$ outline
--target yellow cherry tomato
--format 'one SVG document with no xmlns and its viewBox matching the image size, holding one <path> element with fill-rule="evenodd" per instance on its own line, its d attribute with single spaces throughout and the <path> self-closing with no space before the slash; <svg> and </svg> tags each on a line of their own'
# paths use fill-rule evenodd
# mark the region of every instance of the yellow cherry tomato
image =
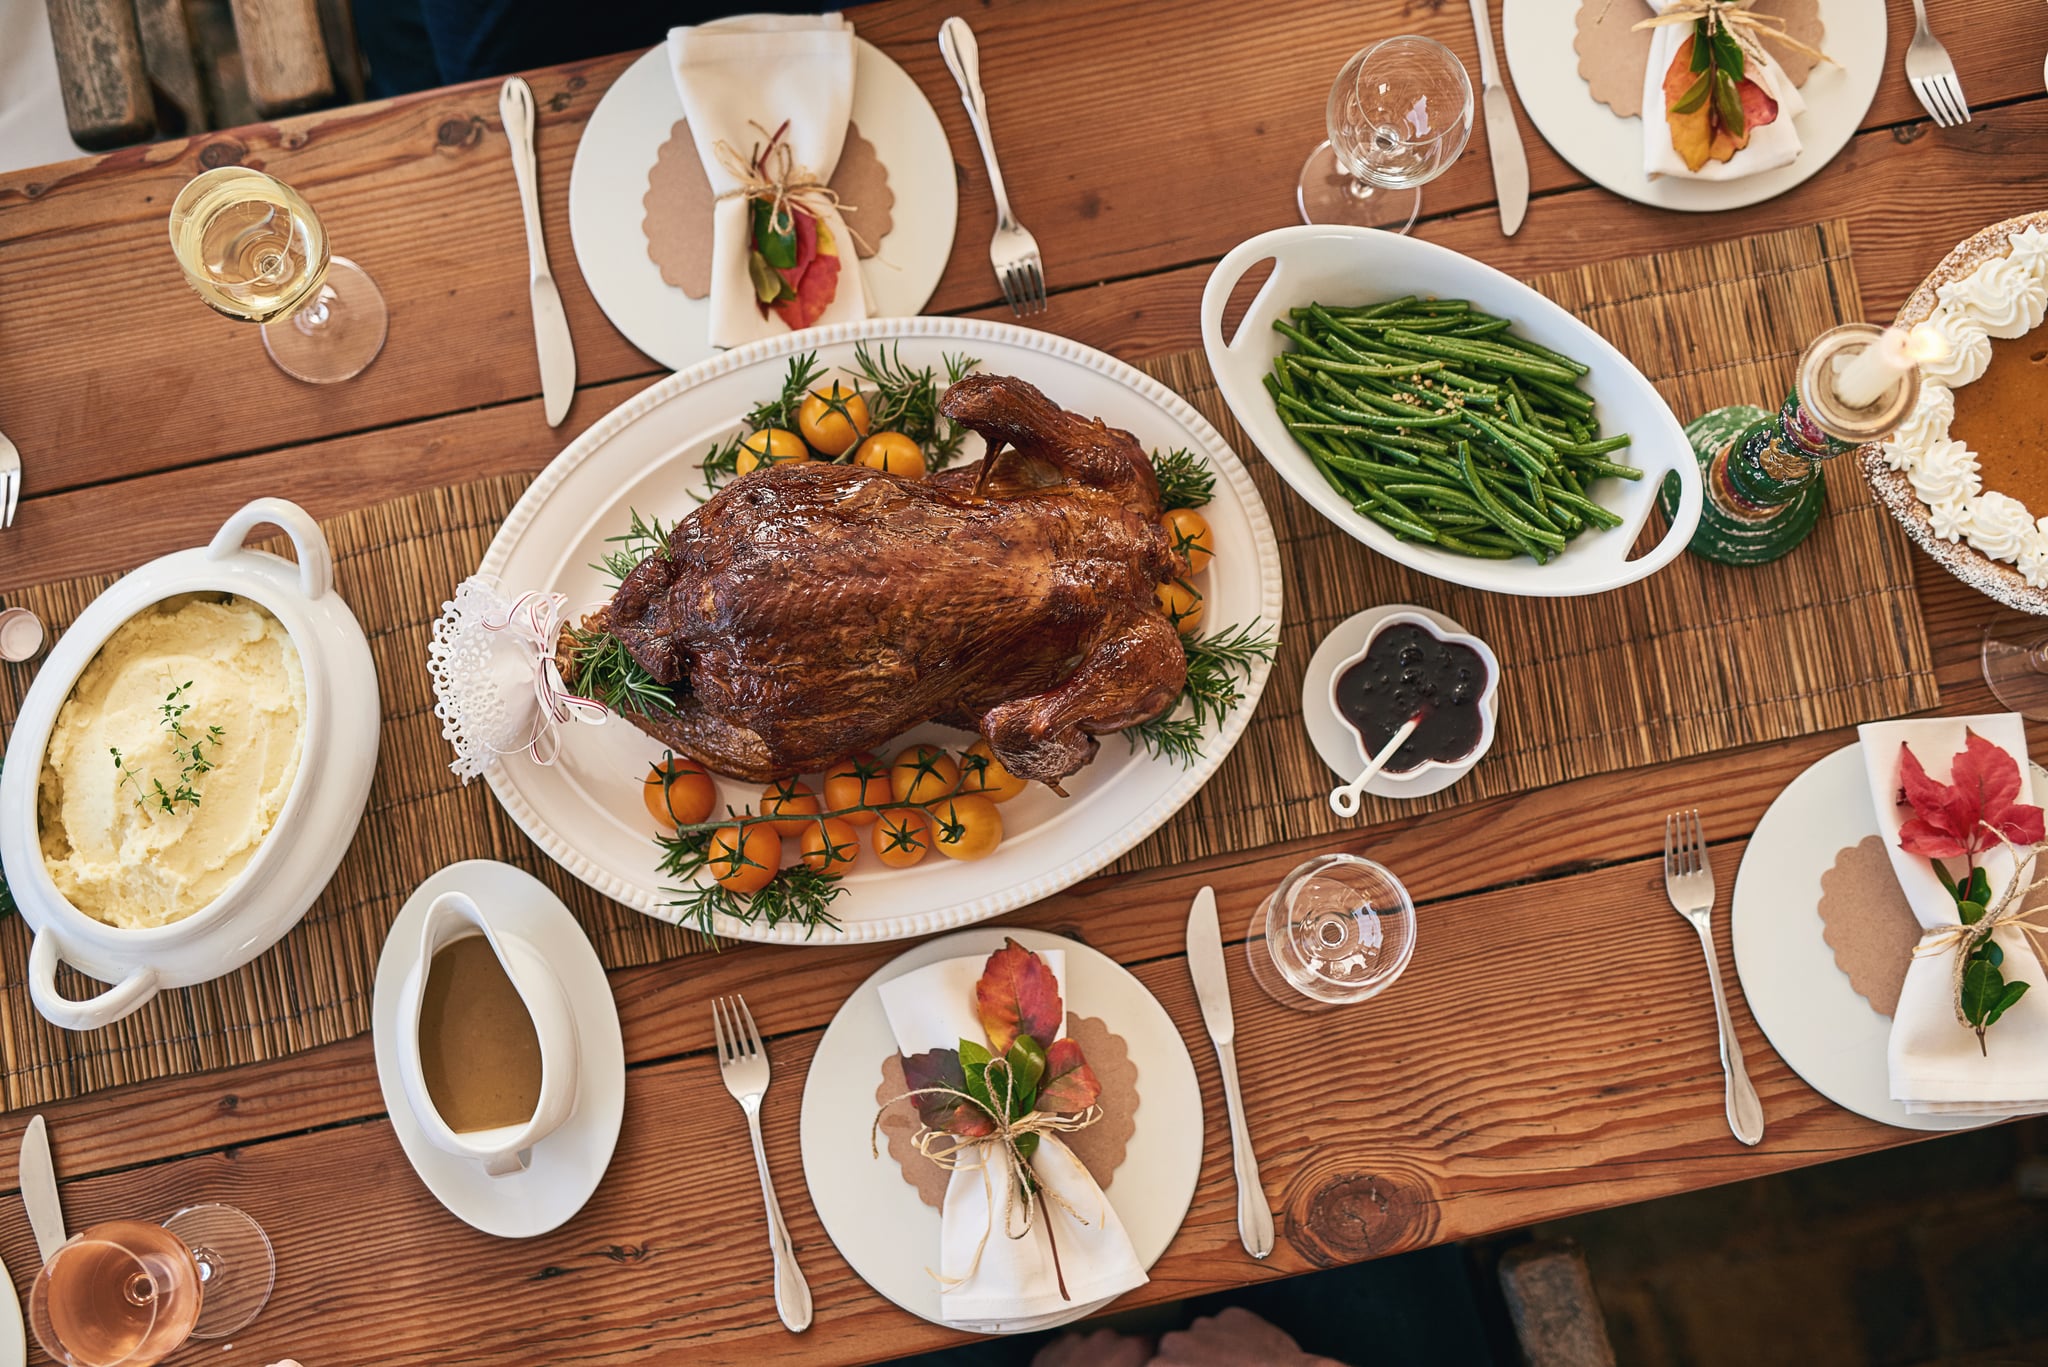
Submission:
<svg viewBox="0 0 2048 1367">
<path fill-rule="evenodd" d="M 890 773 L 893 800 L 927 805 L 953 793 L 958 786 L 960 775 L 959 766 L 944 749 L 931 745 L 918 745 L 905 750 L 896 757 Z"/>
<path fill-rule="evenodd" d="M 827 817 L 806 823 L 801 839 L 801 858 L 806 865 L 819 873 L 838 873 L 851 866 L 858 857 L 860 846 L 858 833 L 846 820 Z"/>
<path fill-rule="evenodd" d="M 930 819 L 922 809 L 911 808 L 891 810 L 882 814 L 874 829 L 872 841 L 876 855 L 884 865 L 893 868 L 907 868 L 920 862 L 930 850 L 932 841 L 932 827 Z"/>
<path fill-rule="evenodd" d="M 691 761 L 670 756 L 651 767 L 643 785 L 643 797 L 648 810 L 655 820 L 672 828 L 702 822 L 708 818 L 716 804 L 716 787 L 708 772 Z"/>
<path fill-rule="evenodd" d="M 738 475 L 745 475 L 762 466 L 810 459 L 809 451 L 800 437 L 784 429 L 770 428 L 756 432 L 743 439 L 735 462 Z"/>
<path fill-rule="evenodd" d="M 754 822 L 743 829 L 737 825 L 723 826 L 714 831 L 709 842 L 707 866 L 715 881 L 729 891 L 750 894 L 759 891 L 771 881 L 780 869 L 783 851 L 781 840 L 769 823 Z"/>
<path fill-rule="evenodd" d="M 1174 550 L 1188 559 L 1191 574 L 1200 574 L 1214 556 L 1213 534 L 1205 519 L 1193 509 L 1175 509 L 1165 515 L 1163 522 Z"/>
<path fill-rule="evenodd" d="M 1022 793 L 1028 785 L 1028 781 L 1012 775 L 993 754 L 989 742 L 982 739 L 975 742 L 962 758 L 959 791 L 964 794 L 977 795 L 996 803 L 1002 803 Z"/>
<path fill-rule="evenodd" d="M 1201 622 L 1205 607 L 1203 595 L 1184 580 L 1171 580 L 1158 586 L 1155 598 L 1160 608 L 1183 636 L 1192 634 Z"/>
<path fill-rule="evenodd" d="M 871 420 L 867 402 L 857 389 L 834 381 L 827 391 L 812 390 L 803 400 L 799 408 L 798 425 L 802 438 L 821 454 L 836 458 L 843 455 L 868 434 Z"/>
<path fill-rule="evenodd" d="M 760 806 L 761 816 L 784 818 L 769 823 L 779 837 L 799 836 L 808 824 L 806 818 L 814 818 L 820 810 L 817 797 L 807 785 L 795 778 L 784 778 L 763 788 Z"/>
<path fill-rule="evenodd" d="M 945 799 L 929 809 L 932 815 L 935 847 L 945 856 L 964 861 L 974 861 L 985 857 L 996 849 L 1003 837 L 1002 819 L 995 804 L 983 796 L 957 796 Z"/>
<path fill-rule="evenodd" d="M 912 479 L 922 479 L 928 470 L 923 452 L 911 438 L 899 432 L 888 431 L 873 434 L 862 441 L 853 458 L 859 464 Z"/>
<path fill-rule="evenodd" d="M 888 766 L 870 752 L 859 752 L 832 766 L 823 775 L 823 810 L 848 812 L 842 819 L 854 826 L 866 826 L 874 823 L 880 813 L 873 811 L 847 811 L 863 805 L 873 807 L 890 802 L 893 798 Z"/>
</svg>

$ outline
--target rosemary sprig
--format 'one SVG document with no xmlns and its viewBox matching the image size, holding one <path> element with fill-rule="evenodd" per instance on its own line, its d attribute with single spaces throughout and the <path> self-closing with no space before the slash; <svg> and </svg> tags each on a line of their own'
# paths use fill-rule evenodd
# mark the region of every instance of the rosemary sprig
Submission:
<svg viewBox="0 0 2048 1367">
<path fill-rule="evenodd" d="M 900 360 L 900 343 L 870 351 L 865 342 L 855 344 L 855 368 L 870 386 L 869 403 L 872 431 L 901 431 L 924 450 L 928 470 L 942 470 L 959 457 L 966 433 L 939 414 L 938 403 L 942 390 L 935 367 L 910 367 Z M 979 359 L 963 355 L 944 354 L 947 385 L 956 383 L 980 364 Z"/>
<path fill-rule="evenodd" d="M 636 568 L 651 555 L 668 553 L 668 528 L 658 519 L 646 520 L 634 509 L 629 509 L 629 525 L 624 533 L 606 538 L 606 544 L 619 548 L 605 553 L 599 561 L 589 567 L 606 573 L 613 579 L 615 589 Z"/>
<path fill-rule="evenodd" d="M 826 367 L 818 365 L 815 351 L 792 357 L 788 363 L 781 389 L 775 398 L 752 408 L 742 418 L 742 431 L 733 434 L 724 442 L 708 450 L 701 464 L 710 488 L 715 490 L 736 475 L 736 462 L 741 442 L 745 434 L 768 428 L 796 431 L 798 410 L 813 384 L 826 373 Z"/>
<path fill-rule="evenodd" d="M 800 863 L 782 869 L 766 886 L 750 894 L 738 894 L 707 878 L 695 884 L 670 889 L 674 894 L 670 904 L 679 908 L 684 922 L 707 937 L 716 939 L 716 919 L 721 915 L 739 923 L 773 926 L 791 922 L 803 925 L 807 937 L 821 929 L 838 929 L 839 922 L 829 908 L 845 891 L 838 875 L 822 873 Z M 663 853 L 658 870 L 679 882 L 696 876 L 708 863 L 711 832 L 730 821 L 682 828 L 674 836 L 658 836 L 655 841 Z M 741 826 L 767 819 L 748 814 L 734 818 Z"/>
<path fill-rule="evenodd" d="M 1201 757 L 1200 741 L 1207 731 L 1243 701 L 1243 686 L 1258 663 L 1273 660 L 1278 640 L 1270 631 L 1255 631 L 1256 624 L 1232 626 L 1198 640 L 1182 642 L 1187 659 L 1187 680 L 1178 701 L 1159 716 L 1123 732 L 1133 750 L 1142 746 L 1149 754 L 1174 760 L 1189 768 Z"/>
<path fill-rule="evenodd" d="M 672 715 L 676 710 L 676 697 L 670 687 L 655 679 L 627 650 L 622 642 L 610 634 L 573 626 L 567 628 L 569 639 L 567 684 L 580 696 L 596 701 L 615 713 L 654 717 Z"/>
<path fill-rule="evenodd" d="M 1163 454 L 1154 449 L 1150 456 L 1160 488 L 1163 509 L 1197 508 L 1210 502 L 1214 497 L 1215 475 L 1201 459 L 1185 448 L 1175 448 Z"/>
</svg>

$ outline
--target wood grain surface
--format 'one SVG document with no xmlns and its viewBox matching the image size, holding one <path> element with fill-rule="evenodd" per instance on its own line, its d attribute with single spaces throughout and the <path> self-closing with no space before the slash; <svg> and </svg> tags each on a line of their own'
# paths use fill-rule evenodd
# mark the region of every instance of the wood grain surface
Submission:
<svg viewBox="0 0 2048 1367">
<path fill-rule="evenodd" d="M 1665 907 L 1655 859 L 1664 811 L 1700 805 L 1727 897 L 1747 834 L 1787 780 L 1850 736 L 1840 733 L 1569 783 L 1321 840 L 1081 885 L 1010 919 L 1080 937 L 1133 968 L 1182 1026 L 1204 1083 L 1208 1140 L 1194 1209 L 1139 1300 L 1173 1298 L 1911 1141 L 1832 1107 L 1788 1072 L 1734 1002 L 1770 1126 L 1763 1146 L 1746 1151 L 1726 1133 L 1711 1011 L 1693 932 Z M 491 82 L 134 149 L 0 178 L 0 421 L 29 469 L 19 524 L 0 536 L 0 588 L 138 562 L 202 539 L 248 496 L 280 493 L 323 515 L 493 471 L 530 469 L 659 372 L 602 319 L 573 264 L 566 223 L 566 177 L 584 121 L 631 54 L 537 72 L 542 210 L 579 357 L 581 390 L 561 430 L 541 420 L 516 196 Z M 802 1076 L 820 1031 L 851 988 L 892 950 L 739 948 L 614 974 L 630 1065 L 626 1127 L 609 1178 L 590 1207 L 553 1236 L 513 1243 L 479 1236 L 434 1204 L 392 1140 L 364 1038 L 269 1064 L 100 1094 L 48 1107 L 70 1224 L 226 1198 L 258 1214 L 280 1249 L 278 1293 L 230 1361 L 429 1363 L 864 1363 L 958 1338 L 892 1309 L 850 1274 L 804 1200 L 795 1132 Z M 1195 304 L 1211 263 L 1245 235 L 1292 221 L 1291 188 L 1336 67 L 1362 42 L 1405 29 L 1433 34 L 1477 66 L 1463 6 L 1202 0 L 1184 5 L 993 0 L 973 12 L 1012 198 L 1043 246 L 1053 304 L 1036 323 L 1133 359 L 1195 346 Z M 1867 317 L 1884 316 L 1955 240 L 2048 195 L 2048 106 L 2040 86 L 2048 7 L 1975 1 L 1941 27 L 1978 117 L 1959 129 L 1934 130 L 1902 78 L 1910 13 L 1891 5 L 1887 72 L 1860 133 L 1830 167 L 1797 191 L 1743 213 L 1696 216 L 1651 211 L 1584 184 L 1523 122 L 1535 196 L 1519 237 L 1499 236 L 1482 136 L 1427 194 L 1420 234 L 1521 274 L 1847 215 Z M 1246 1096 L 1283 1239 L 1263 1267 L 1238 1248 L 1218 1085 L 1179 948 L 1193 890 L 1213 883 L 1232 939 L 1261 895 L 1302 857 L 1331 848 L 1366 852 L 1400 870 L 1420 900 L 1422 950 L 1400 985 L 1334 1029 L 1261 998 L 1231 949 Z M 236 161 L 267 167 L 308 191 L 343 251 L 374 271 L 394 309 L 388 349 L 356 383 L 306 388 L 274 372 L 253 333 L 210 314 L 182 286 L 162 231 L 170 196 L 195 169 Z M 746 989 L 776 1059 L 766 1118 L 770 1158 L 818 1305 L 818 1324 L 799 1338 L 778 1327 L 745 1135 L 708 1056 L 707 997 Z M 949 7 L 931 0 L 882 0 L 853 16 L 927 91 L 947 128 L 962 189 L 960 231 L 932 310 L 1004 316 L 983 250 L 992 224 L 984 173 L 932 38 Z M 1974 661 L 1983 625 L 2021 622 L 1921 560 L 1918 583 L 1947 712 L 1989 707 Z M 20 1279 L 36 1261 L 25 1218 L 0 1202 L 0 1251 Z M 0 1182 L 9 1183 L 23 1113 L 0 1117 Z"/>
</svg>

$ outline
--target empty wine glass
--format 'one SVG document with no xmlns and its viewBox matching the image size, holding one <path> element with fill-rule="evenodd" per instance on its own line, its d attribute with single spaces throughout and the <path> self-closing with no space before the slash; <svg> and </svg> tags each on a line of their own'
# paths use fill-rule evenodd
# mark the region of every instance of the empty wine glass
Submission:
<svg viewBox="0 0 2048 1367">
<path fill-rule="evenodd" d="M 269 1240 L 252 1218 L 231 1206 L 213 1203 L 184 1208 L 161 1225 L 131 1220 L 105 1221 L 74 1236 L 52 1254 L 31 1287 L 27 1322 L 49 1357 L 70 1367 L 152 1367 L 192 1338 L 220 1338 L 244 1328 L 266 1304 L 274 1279 L 275 1263 Z"/>
<path fill-rule="evenodd" d="M 1267 994 L 1284 1005 L 1304 1011 L 1317 1011 L 1368 1000 L 1391 985 L 1407 966 L 1416 942 L 1416 913 L 1407 890 L 1387 868 L 1356 855 L 1338 854 L 1315 857 L 1293 869 L 1252 916 L 1245 945 L 1254 979 Z"/>
<path fill-rule="evenodd" d="M 1327 105 L 1328 140 L 1318 145 L 1306 162 L 1298 184 L 1297 203 L 1305 222 L 1345 224 L 1406 232 L 1418 216 L 1421 186 L 1449 167 L 1464 150 L 1471 130 L 1473 97 L 1470 80 L 1460 59 L 1441 43 L 1427 37 L 1410 35 L 1388 38 L 1354 55 L 1338 74 Z"/>
<path fill-rule="evenodd" d="M 2034 720 L 2048 720 L 2048 635 L 2033 635 L 2023 640 L 2004 639 L 1995 627 L 1986 627 L 1982 639 L 1981 661 L 1984 677 L 1991 691 L 2003 706 Z"/>
<path fill-rule="evenodd" d="M 315 383 L 337 382 L 358 375 L 380 351 L 389 324 L 385 302 L 374 281 L 353 262 L 331 254 L 325 229 L 317 214 L 298 192 L 266 173 L 239 165 L 208 170 L 188 182 L 176 197 L 169 218 L 170 241 L 188 283 L 207 305 L 233 319 L 260 323 L 267 352 L 281 369 L 299 380 Z"/>
</svg>

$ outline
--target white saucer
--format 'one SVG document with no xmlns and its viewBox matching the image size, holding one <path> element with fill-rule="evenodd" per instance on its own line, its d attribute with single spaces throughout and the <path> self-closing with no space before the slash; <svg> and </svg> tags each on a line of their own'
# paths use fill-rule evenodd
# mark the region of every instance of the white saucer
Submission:
<svg viewBox="0 0 2048 1367">
<path fill-rule="evenodd" d="M 709 304 L 666 282 L 650 256 L 643 225 L 649 173 L 683 110 L 664 47 L 653 48 L 621 74 L 593 111 L 578 146 L 569 183 L 571 237 L 578 265 L 598 305 L 633 345 L 669 369 L 682 370 L 717 353 L 708 340 Z M 957 220 L 958 194 L 953 157 L 943 125 L 919 86 L 899 65 L 867 41 L 858 39 L 851 120 L 878 151 L 895 197 L 891 232 L 878 243 L 878 255 L 859 262 L 876 318 L 918 315 L 935 290 L 950 255 Z"/>
<path fill-rule="evenodd" d="M 1577 66 L 1575 5 L 1552 0 L 1507 0 L 1502 15 L 1504 54 L 1515 92 L 1539 133 L 1558 154 L 1589 179 L 1626 198 L 1657 207 L 1698 213 L 1739 208 L 1781 195 L 1816 174 L 1849 144 L 1872 102 L 1885 65 L 1887 33 L 1884 0 L 1820 0 L 1824 51 L 1841 65 L 1817 64 L 1801 89 L 1808 109 L 1796 119 L 1802 150 L 1789 164 L 1768 172 L 1729 181 L 1704 181 L 1672 176 L 1648 177 L 1643 165 L 1643 131 L 1640 117 L 1620 118 L 1593 97 Z"/>
<path fill-rule="evenodd" d="M 524 871 L 496 861 L 474 860 L 455 863 L 430 876 L 406 902 L 386 939 L 374 983 L 373 1022 L 377 1068 L 386 1107 L 402 1149 L 428 1189 L 457 1217 L 483 1232 L 507 1238 L 533 1237 L 558 1227 L 583 1207 L 607 1171 L 622 1123 L 626 1064 L 616 1007 L 604 970 L 577 920 L 551 891 Z M 468 893 L 501 925 L 535 945 L 559 973 L 576 1019 L 581 1059 L 577 1108 L 568 1122 L 534 1147 L 528 1170 L 498 1179 L 487 1176 L 481 1166 L 438 1148 L 427 1139 L 414 1118 L 400 1078 L 396 1054 L 396 1012 L 426 909 L 439 894 L 456 888 Z"/>
<path fill-rule="evenodd" d="M 1391 604 L 1368 609 L 1335 626 L 1318 645 L 1307 668 L 1302 687 L 1303 722 L 1315 750 L 1339 781 L 1348 783 L 1365 769 L 1370 761 L 1354 733 L 1330 706 L 1330 685 L 1337 666 L 1361 649 L 1372 631 L 1387 615 L 1402 611 L 1418 612 L 1447 633 L 1470 634 L 1465 627 L 1442 613 L 1416 605 Z M 1411 777 L 1381 773 L 1366 786 L 1367 793 L 1396 800 L 1427 796 L 1448 788 L 1466 776 L 1484 758 L 1483 754 L 1457 767 L 1423 771 Z M 1485 704 L 1497 719 L 1499 690 L 1497 686 Z"/>
<path fill-rule="evenodd" d="M 1200 1175 L 1204 1128 L 1203 1097 L 1186 1044 L 1171 1017 L 1140 981 L 1104 954 L 1072 940 L 1022 928 L 996 927 L 967 931 L 918 944 L 879 969 L 854 992 L 828 1026 L 810 1066 L 802 1101 L 800 1143 L 808 1192 L 827 1234 L 855 1272 L 893 1304 L 940 1324 L 940 1287 L 924 1269 L 937 1263 L 941 1214 L 921 1201 L 885 1149 L 873 1157 L 870 1138 L 882 1059 L 896 1047 L 877 993 L 880 984 L 930 963 L 994 952 L 1008 935 L 1035 952 L 1058 948 L 1066 953 L 1066 1000 L 1070 1011 L 1101 1018 L 1126 1041 L 1138 1070 L 1139 1108 L 1127 1156 L 1105 1193 L 1123 1223 L 1142 1266 L 1151 1269 L 1181 1227 Z M 1086 1317 L 1106 1303 L 1096 1301 L 1054 1321 L 1033 1322 L 1034 1329 Z"/>
<path fill-rule="evenodd" d="M 1919 1130 L 1957 1130 L 1995 1123 L 1986 1117 L 1910 1113 L 1890 1097 L 1887 1056 L 1891 1023 L 1854 990 L 1823 937 L 1824 925 L 1818 913 L 1822 877 L 1833 865 L 1839 851 L 1880 833 L 1859 744 L 1851 743 L 1804 770 L 1772 803 L 1751 837 L 1737 875 L 1731 910 L 1731 936 L 1738 977 L 1752 1014 L 1777 1053 L 1809 1085 L 1839 1106 L 1884 1124 Z M 2048 784 L 2048 774 L 2036 767 L 2036 782 Z"/>
</svg>

